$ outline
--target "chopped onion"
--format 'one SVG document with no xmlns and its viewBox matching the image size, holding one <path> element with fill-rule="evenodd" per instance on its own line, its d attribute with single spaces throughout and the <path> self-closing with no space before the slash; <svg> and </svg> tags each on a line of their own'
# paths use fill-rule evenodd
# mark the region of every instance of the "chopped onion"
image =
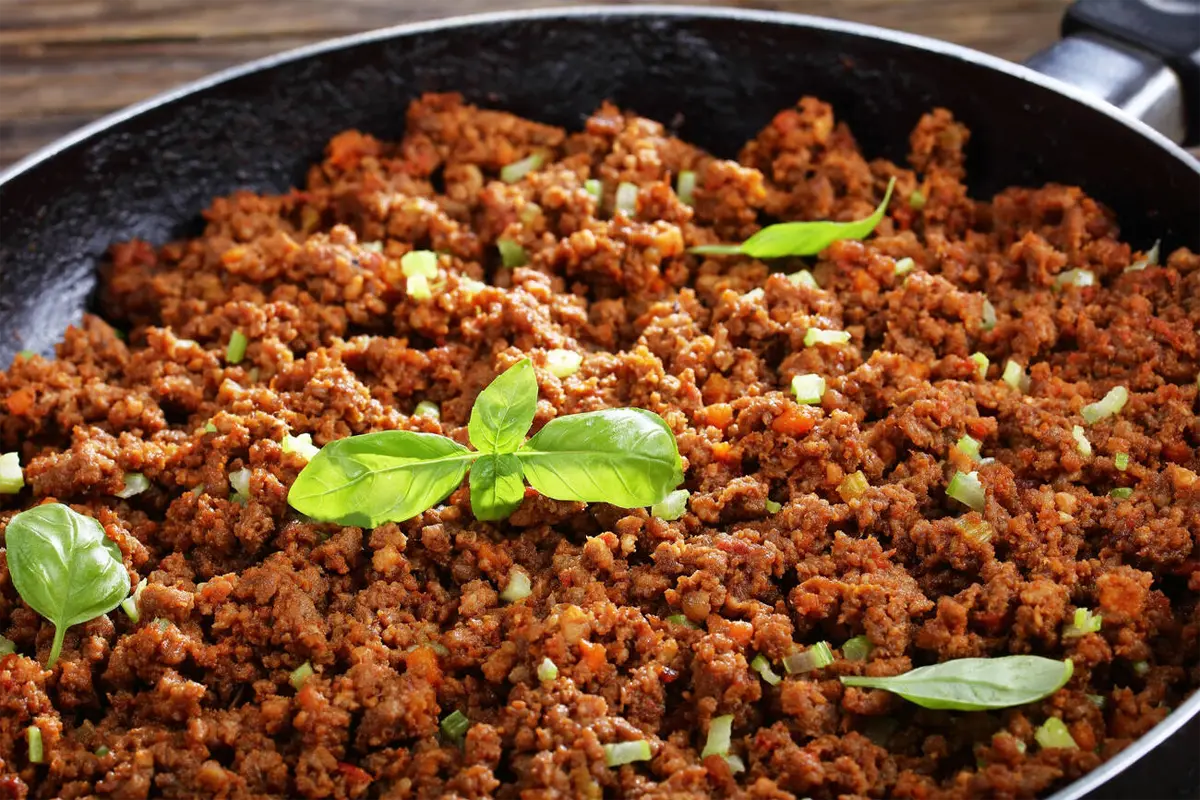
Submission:
<svg viewBox="0 0 1200 800">
<path fill-rule="evenodd" d="M 850 333 L 845 331 L 838 331 L 826 330 L 815 328 L 809 328 L 806 332 L 804 339 L 804 345 L 808 348 L 818 344 L 833 345 L 839 345 L 844 344 L 850 341 L 851 337 Z"/>
<path fill-rule="evenodd" d="M 867 636 L 863 635 L 859 635 L 848 640 L 843 644 L 842 649 L 843 658 L 849 661 L 857 661 L 855 662 L 867 661 L 875 648 L 873 644 Z"/>
<path fill-rule="evenodd" d="M 228 478 L 230 485 L 234 490 L 237 495 L 249 496 L 249 483 L 251 476 L 251 469 L 244 468 L 239 470 L 229 473 Z"/>
<path fill-rule="evenodd" d="M 796 285 L 803 286 L 816 290 L 821 288 L 810 271 L 806 269 L 802 269 L 787 275 L 787 279 Z"/>
<path fill-rule="evenodd" d="M 44 751 L 42 735 L 40 728 L 35 725 L 30 725 L 26 730 L 26 735 L 28 750 L 28 759 L 31 764 L 42 764 L 44 761 Z"/>
<path fill-rule="evenodd" d="M 507 165 L 500 170 L 500 180 L 510 184 L 519 181 L 531 172 L 541 167 L 545 160 L 544 153 L 535 153 L 516 162 Z"/>
<path fill-rule="evenodd" d="M 763 288 L 756 288 L 745 293 L 742 297 L 743 300 L 754 302 L 761 300 L 765 295 Z"/>
<path fill-rule="evenodd" d="M 503 266 L 507 268 L 514 268 L 524 266 L 528 263 L 528 256 L 526 251 L 519 243 L 507 238 L 502 238 L 497 241 L 497 245 L 501 258 Z"/>
<path fill-rule="evenodd" d="M 3 636 L 0 636 L 0 656 L 11 654 L 16 652 L 16 646 L 13 641 Z"/>
<path fill-rule="evenodd" d="M 549 372 L 560 379 L 568 377 L 576 373 L 579 369 L 582 362 L 582 355 L 574 351 L 563 349 L 552 349 L 546 353 L 546 367 Z"/>
<path fill-rule="evenodd" d="M 0 494 L 16 494 L 24 485 L 23 473 L 17 452 L 10 452 L 0 455 Z"/>
<path fill-rule="evenodd" d="M 1124 270 L 1125 273 L 1145 270 L 1147 266 L 1153 265 L 1157 266 L 1159 262 L 1161 241 L 1159 239 L 1146 254 L 1143 258 L 1137 260 Z"/>
<path fill-rule="evenodd" d="M 1080 637 L 1088 633 L 1095 633 L 1101 630 L 1103 618 L 1101 614 L 1093 615 L 1089 608 L 1079 608 L 1074 612 L 1073 621 L 1064 628 L 1062 635 L 1064 639 Z"/>
<path fill-rule="evenodd" d="M 728 714 L 712 718 L 709 726 L 706 743 L 701 753 L 701 759 L 714 754 L 724 756 L 730 751 L 732 726 L 734 718 L 732 714 Z"/>
<path fill-rule="evenodd" d="M 1128 454 L 1123 452 L 1118 452 L 1114 457 L 1114 465 L 1117 470 L 1124 471 L 1128 468 L 1129 460 Z"/>
<path fill-rule="evenodd" d="M 360 242 L 359 246 L 361 250 L 368 252 L 379 254 L 383 253 L 384 245 L 382 241 L 369 241 L 367 242 Z"/>
<path fill-rule="evenodd" d="M 468 276 L 459 276 L 459 287 L 463 293 L 470 297 L 487 288 L 487 285 Z"/>
<path fill-rule="evenodd" d="M 837 491 L 844 501 L 848 502 L 866 492 L 869 488 L 869 482 L 863 472 L 860 470 L 845 476 L 839 485 Z"/>
<path fill-rule="evenodd" d="M 1095 285 L 1095 276 L 1092 271 L 1084 269 L 1072 269 L 1059 274 L 1055 278 L 1053 283 L 1054 289 L 1060 289 L 1066 286 L 1086 287 Z"/>
<path fill-rule="evenodd" d="M 969 435 L 963 435 L 956 443 L 955 447 L 961 452 L 969 458 L 973 460 L 979 460 L 981 452 L 981 443 Z"/>
<path fill-rule="evenodd" d="M 667 617 L 666 620 L 669 624 L 680 625 L 686 628 L 695 629 L 699 629 L 700 626 L 693 622 L 684 615 L 682 614 L 675 614 Z"/>
<path fill-rule="evenodd" d="M 1035 739 L 1041 748 L 1046 749 L 1056 748 L 1063 749 L 1077 749 L 1077 745 L 1063 721 L 1056 717 L 1049 717 L 1035 732 Z"/>
<path fill-rule="evenodd" d="M 924 194 L 920 189 L 915 189 L 910 195 L 908 199 L 909 205 L 911 209 L 918 211 L 922 210 L 926 204 L 926 198 Z"/>
<path fill-rule="evenodd" d="M 124 474 L 124 485 L 122 489 L 114 494 L 117 498 L 127 499 L 145 491 L 149 488 L 150 484 L 148 480 L 142 473 L 134 472 L 128 472 Z"/>
<path fill-rule="evenodd" d="M 543 661 L 537 666 L 537 676 L 539 681 L 548 682 L 556 680 L 558 676 L 558 669 L 554 662 L 548 657 L 544 657 Z"/>
<path fill-rule="evenodd" d="M 990 362 L 989 358 L 984 354 L 980 352 L 975 352 L 970 356 L 971 360 L 975 362 L 978 367 L 978 372 L 980 379 L 985 379 L 986 377 Z"/>
<path fill-rule="evenodd" d="M 725 755 L 724 758 L 732 774 L 737 774 L 745 771 L 746 767 L 744 761 L 737 755 Z"/>
<path fill-rule="evenodd" d="M 1087 694 L 1086 696 L 1089 702 L 1094 706 L 1100 709 L 1104 708 L 1106 704 L 1106 699 L 1104 696 L 1096 694 Z"/>
<path fill-rule="evenodd" d="M 460 743 L 463 739 L 471 726 L 470 719 L 459 710 L 455 710 L 440 722 L 439 728 L 444 737 L 448 740 L 455 743 Z"/>
<path fill-rule="evenodd" d="M 1083 428 L 1077 424 L 1072 427 L 1072 436 L 1075 440 L 1077 449 L 1080 454 L 1085 457 L 1090 457 L 1093 452 L 1092 447 L 1086 436 Z"/>
<path fill-rule="evenodd" d="M 606 766 L 615 767 L 642 761 L 648 761 L 652 759 L 652 750 L 649 742 L 644 740 L 624 742 L 603 745 Z"/>
<path fill-rule="evenodd" d="M 1133 493 L 1133 489 L 1130 487 L 1118 487 L 1120 488 L 1115 488 L 1109 492 L 1110 496 L 1116 499 L 1129 499 Z"/>
<path fill-rule="evenodd" d="M 622 213 L 631 219 L 635 216 L 638 193 L 638 187 L 634 184 L 627 182 L 623 182 L 618 185 L 614 203 L 614 210 Z"/>
<path fill-rule="evenodd" d="M 529 226 L 533 224 L 542 213 L 542 209 L 537 203 L 529 202 L 520 210 L 519 219 L 524 225 Z"/>
<path fill-rule="evenodd" d="M 905 257 L 895 262 L 894 271 L 895 276 L 900 277 L 906 275 L 914 269 L 915 263 L 911 257 Z"/>
<path fill-rule="evenodd" d="M 997 317 L 995 309 L 989 299 L 985 297 L 982 304 L 981 321 L 981 329 L 985 332 L 991 331 L 995 328 L 997 321 Z"/>
<path fill-rule="evenodd" d="M 1024 370 L 1020 365 L 1010 359 L 1006 364 L 1002 376 L 1002 380 L 1015 390 L 1022 392 L 1027 392 L 1030 385 L 1030 378 L 1025 374 Z"/>
<path fill-rule="evenodd" d="M 834 662 L 831 647 L 825 642 L 819 642 L 806 650 L 788 655 L 783 661 L 783 667 L 788 674 L 801 674 L 824 668 Z"/>
<path fill-rule="evenodd" d="M 774 514 L 779 512 L 782 508 L 782 504 L 767 498 L 765 501 L 765 507 L 768 513 Z"/>
<path fill-rule="evenodd" d="M 298 455 L 306 460 L 310 460 L 319 452 L 320 448 L 314 445 L 311 433 L 304 433 L 297 436 L 285 435 L 282 441 L 282 449 L 284 453 L 293 453 Z"/>
<path fill-rule="evenodd" d="M 779 684 L 782 679 L 778 674 L 774 672 L 768 659 L 763 654 L 759 654 L 750 662 L 750 667 L 758 672 L 761 678 L 770 685 L 774 686 Z"/>
<path fill-rule="evenodd" d="M 601 181 L 596 179 L 589 179 L 584 184 L 585 190 L 594 200 L 598 205 L 601 201 L 603 192 L 603 187 Z"/>
<path fill-rule="evenodd" d="M 687 504 L 690 494 L 687 490 L 673 490 L 661 501 L 651 506 L 650 512 L 652 516 L 668 521 L 678 520 L 687 511 Z"/>
<path fill-rule="evenodd" d="M 94 752 L 95 756 L 99 758 L 103 758 L 107 756 L 112 751 L 106 746 L 100 745 Z"/>
<path fill-rule="evenodd" d="M 425 250 L 415 250 L 403 255 L 400 262 L 402 274 L 408 278 L 419 276 L 429 279 L 436 278 L 438 273 L 438 258 L 436 252 Z"/>
<path fill-rule="evenodd" d="M 1116 414 L 1120 412 L 1127 402 L 1129 394 L 1126 388 L 1122 386 L 1117 386 L 1112 389 L 1099 401 L 1085 406 L 1081 411 L 1081 415 L 1088 424 L 1093 424 L 1103 419 Z"/>
<path fill-rule="evenodd" d="M 987 521 L 967 516 L 957 520 L 955 524 L 964 537 L 982 544 L 991 540 L 994 534 L 992 527 Z"/>
<path fill-rule="evenodd" d="M 815 374 L 795 375 L 792 380 L 792 388 L 797 403 L 808 405 L 817 405 L 821 403 L 826 389 L 826 382 L 824 378 Z"/>
<path fill-rule="evenodd" d="M 1150 668 L 1148 662 L 1144 660 L 1140 660 L 1131 664 L 1136 675 L 1143 676 L 1147 674 Z"/>
<path fill-rule="evenodd" d="M 415 275 L 407 278 L 406 283 L 406 293 L 413 299 L 419 301 L 425 301 L 431 299 L 432 295 L 427 278 L 422 275 Z"/>
<path fill-rule="evenodd" d="M 522 569 L 514 568 L 509 573 L 508 583 L 500 594 L 500 598 L 506 602 L 517 602 L 531 595 L 531 583 L 527 574 Z"/>
<path fill-rule="evenodd" d="M 289 673 L 289 682 L 293 688 L 297 691 L 301 689 L 309 677 L 313 676 L 314 672 L 310 662 L 307 661 Z"/>
<path fill-rule="evenodd" d="M 964 473 L 960 471 L 956 471 L 947 487 L 946 492 L 948 496 L 966 505 L 976 511 L 982 512 L 985 506 L 985 492 L 976 472 Z"/>
<path fill-rule="evenodd" d="M 248 344 L 248 339 L 241 331 L 237 330 L 232 332 L 226 351 L 226 359 L 227 363 L 235 365 L 240 363 L 244 358 Z"/>
<path fill-rule="evenodd" d="M 147 584 L 147 578 L 142 578 L 137 585 L 132 595 L 121 601 L 120 606 L 135 626 L 140 620 L 140 598 Z"/>
<path fill-rule="evenodd" d="M 428 417 L 434 419 L 440 419 L 440 409 L 438 405 L 431 401 L 425 400 L 418 403 L 413 412 L 413 416 Z"/>
<path fill-rule="evenodd" d="M 696 185 L 696 174 L 694 171 L 686 170 L 680 172 L 677 179 L 676 189 L 676 193 L 680 201 L 686 205 L 693 206 L 694 198 L 694 192 Z"/>
<path fill-rule="evenodd" d="M 210 421 L 202 429 L 204 433 L 216 433 L 217 429 L 215 425 Z"/>
</svg>

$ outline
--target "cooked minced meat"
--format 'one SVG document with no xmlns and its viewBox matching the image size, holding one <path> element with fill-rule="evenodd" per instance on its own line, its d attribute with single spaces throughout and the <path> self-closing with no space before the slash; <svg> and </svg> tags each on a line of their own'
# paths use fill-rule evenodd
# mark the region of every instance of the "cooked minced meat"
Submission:
<svg viewBox="0 0 1200 800">
<path fill-rule="evenodd" d="M 670 136 L 660 124 L 605 105 L 575 134 L 441 94 L 415 101 L 398 144 L 350 130 L 335 137 L 301 189 L 277 196 L 241 192 L 212 202 L 203 236 L 158 247 L 137 240 L 112 247 L 96 315 L 67 332 L 54 360 L 22 355 L 0 378 L 0 450 L 19 452 L 26 488 L 0 497 L 0 529 L 19 511 L 53 499 L 97 519 L 121 551 L 132 587 L 145 578 L 137 623 L 119 609 L 69 629 L 59 663 L 44 670 L 55 629 L 18 597 L 0 550 L 0 631 L 16 652 L 0 658 L 0 794 L 9 797 L 370 797 L 947 798 L 1043 795 L 1089 771 L 1147 731 L 1200 683 L 1200 425 L 1196 417 L 1200 343 L 1200 257 L 1182 248 L 1157 260 L 1120 239 L 1113 215 L 1077 187 L 1011 188 L 984 202 L 968 197 L 963 152 L 970 133 L 942 109 L 922 117 L 911 136 L 910 168 L 866 158 L 827 104 L 808 97 L 780 114 L 730 162 Z M 289 509 L 286 492 L 307 461 L 280 442 L 308 432 L 317 446 L 351 435 L 404 428 L 465 439 L 470 406 L 483 387 L 524 356 L 534 362 L 540 393 L 534 431 L 556 416 L 626 405 L 658 412 L 675 433 L 686 470 L 687 513 L 671 522 L 637 509 L 551 500 L 528 490 L 521 508 L 500 524 L 474 520 L 466 486 L 418 517 L 368 530 L 314 522 Z M 1075 662 L 1070 683 L 1042 701 L 993 712 L 927 711 L 884 691 L 844 687 L 838 675 L 886 676 L 954 658 L 1033 654 Z M 773 221 L 862 219 L 874 210 L 892 176 L 897 185 L 885 218 L 866 241 L 840 241 L 809 260 L 691 255 L 693 245 L 740 242 Z M 833 664 L 771 684 L 750 663 L 761 654 L 772 664 L 817 641 L 831 644 Z M 416 247 L 444 255 L 429 300 L 407 296 L 399 258 Z M 1120 385 L 1130 392 L 1124 408 L 1075 434 L 1082 408 Z M 976 472 L 986 500 L 978 515 L 946 493 L 954 472 Z M 711 719 L 732 714 L 731 761 L 701 754 Z M 609 768 L 604 744 L 648 741 L 651 759 Z M 1062 720 L 1076 747 L 1040 747 L 1034 733 L 1051 716 Z M 818 404 L 797 404 L 791 378 L 813 373 L 826 381 Z M 552 349 L 582 352 L 579 371 L 561 379 L 545 367 Z M 532 595 L 510 604 L 498 596 L 517 567 L 531 577 Z M 804 347 L 809 328 L 849 332 L 846 345 Z M 1064 637 L 1078 609 L 1103 618 L 1099 630 Z M 545 161 L 510 184 L 500 170 L 536 152 Z M 637 186 L 635 214 L 613 213 L 619 184 Z M 461 743 L 438 726 L 457 710 L 470 724 Z M 499 239 L 524 249 L 526 266 L 502 266 Z M 843 643 L 864 635 L 873 647 L 865 660 L 846 659 Z M 235 330 L 249 340 L 244 360 L 231 365 L 226 350 Z M 249 469 L 248 495 L 231 498 L 229 474 Z M 144 474 L 150 488 L 121 500 L 129 472 Z M 697 175 L 690 204 L 674 191 L 683 171 Z M 29 760 L 28 728 L 42 735 L 42 763 Z M 966 435 L 980 443 L 979 461 L 955 444 Z M 1059 278 L 1075 268 L 1091 271 L 1095 284 Z M 413 412 L 421 401 L 437 404 L 441 417 Z M 818 286 L 786 276 L 807 266 Z M 558 675 L 539 679 L 546 658 Z"/>
</svg>

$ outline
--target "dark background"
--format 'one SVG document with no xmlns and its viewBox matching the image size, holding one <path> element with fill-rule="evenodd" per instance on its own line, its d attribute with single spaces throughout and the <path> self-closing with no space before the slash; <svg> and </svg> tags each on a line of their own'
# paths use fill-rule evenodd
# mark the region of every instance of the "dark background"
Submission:
<svg viewBox="0 0 1200 800">
<path fill-rule="evenodd" d="M 101 115 L 231 65 L 323 39 L 411 21 L 486 11 L 585 4 L 565 0 L 0 0 L 0 167 Z M 763 0 L 749 1 L 689 0 L 691 5 L 741 6 L 814 14 L 863 22 L 949 40 L 1013 60 L 1023 59 L 1055 40 L 1066 0 Z"/>
</svg>

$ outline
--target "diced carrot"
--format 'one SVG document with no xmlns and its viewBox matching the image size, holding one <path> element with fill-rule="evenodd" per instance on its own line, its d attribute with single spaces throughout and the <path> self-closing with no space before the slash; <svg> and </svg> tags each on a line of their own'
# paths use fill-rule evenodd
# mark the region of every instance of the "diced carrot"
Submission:
<svg viewBox="0 0 1200 800">
<path fill-rule="evenodd" d="M 603 645 L 592 643 L 586 640 L 580 640 L 579 645 L 582 663 L 588 667 L 593 673 L 597 672 L 605 666 L 606 662 L 606 652 Z"/>
<path fill-rule="evenodd" d="M 772 428 L 775 432 L 790 436 L 801 436 L 812 430 L 817 421 L 817 412 L 804 407 L 789 407 L 772 422 Z"/>
<path fill-rule="evenodd" d="M 714 459 L 718 461 L 724 461 L 729 458 L 731 450 L 731 445 L 727 442 L 718 442 L 712 445 L 712 454 Z"/>
<path fill-rule="evenodd" d="M 34 404 L 34 396 L 31 390 L 27 389 L 20 389 L 13 393 L 8 397 L 6 402 L 9 412 L 15 415 L 27 414 L 32 408 Z"/>
<path fill-rule="evenodd" d="M 741 647 L 745 647 L 750 644 L 753 634 L 753 627 L 751 623 L 744 621 L 734 621 L 729 624 L 728 636 Z"/>
<path fill-rule="evenodd" d="M 727 403 L 718 403 L 706 407 L 706 419 L 708 424 L 723 430 L 729 425 L 733 417 L 733 411 L 731 406 Z"/>
</svg>

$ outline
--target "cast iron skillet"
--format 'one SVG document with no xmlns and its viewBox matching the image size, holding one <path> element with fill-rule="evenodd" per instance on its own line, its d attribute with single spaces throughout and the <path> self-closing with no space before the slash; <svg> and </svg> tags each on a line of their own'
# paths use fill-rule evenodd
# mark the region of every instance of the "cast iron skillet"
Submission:
<svg viewBox="0 0 1200 800">
<path fill-rule="evenodd" d="M 321 44 L 230 70 L 109 116 L 0 173 L 0 364 L 21 348 L 47 352 L 88 305 L 95 285 L 95 269 L 109 244 L 136 236 L 159 242 L 200 231 L 199 213 L 212 198 L 243 188 L 278 193 L 302 182 L 306 164 L 319 160 L 328 137 L 353 126 L 385 138 L 400 137 L 406 104 L 422 92 L 458 90 L 477 102 L 574 129 L 605 98 L 676 126 L 681 137 L 728 156 L 776 114 L 806 93 L 823 98 L 849 123 L 866 154 L 904 162 L 908 133 L 924 111 L 945 106 L 971 128 L 967 178 L 975 197 L 1012 185 L 1077 184 L 1116 210 L 1126 238 L 1141 249 L 1161 237 L 1165 251 L 1183 244 L 1200 251 L 1200 164 L 1150 127 L 1071 87 L 1022 67 L 947 43 L 827 19 L 749 11 L 625 7 L 496 14 L 394 28 Z M 1099 769 L 1054 795 L 1052 800 L 1195 797 L 1197 742 L 1200 738 L 1200 693 L 1196 693 L 1157 727 Z M 1160 54 L 1171 63 L 1181 44 L 1176 40 Z M 1195 0 L 1143 0 L 1154 6 L 1191 3 Z M 1086 0 L 1091 11 L 1111 0 Z M 1192 90 L 1186 62 L 1180 74 Z M 1135 0 L 1116 0 L 1126 12 Z"/>
</svg>

